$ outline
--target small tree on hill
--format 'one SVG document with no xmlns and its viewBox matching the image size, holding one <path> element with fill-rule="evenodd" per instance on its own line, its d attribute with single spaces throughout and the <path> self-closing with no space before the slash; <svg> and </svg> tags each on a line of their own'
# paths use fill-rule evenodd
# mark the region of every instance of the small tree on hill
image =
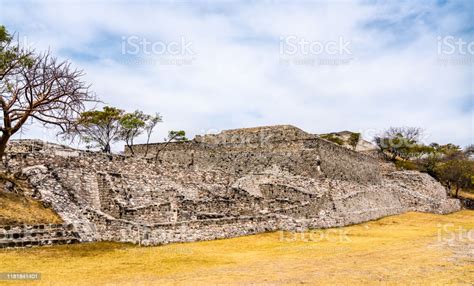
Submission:
<svg viewBox="0 0 474 286">
<path fill-rule="evenodd" d="M 381 152 L 386 156 L 390 156 L 391 160 L 395 161 L 398 157 L 406 160 L 412 157 L 420 154 L 420 152 L 427 152 L 428 150 L 418 143 L 419 140 L 422 134 L 422 129 L 415 127 L 392 127 L 387 129 L 383 134 L 374 138 L 375 143 L 379 147 Z"/>
<path fill-rule="evenodd" d="M 166 148 L 170 142 L 183 142 L 188 141 L 188 137 L 187 139 L 185 135 L 185 131 L 182 130 L 176 131 L 172 131 L 174 130 L 168 132 L 168 136 L 169 137 L 165 138 L 166 143 L 165 144 L 162 148 L 158 149 L 156 153 L 155 160 L 158 161 L 158 157 L 160 152 Z"/>
<path fill-rule="evenodd" d="M 187 138 L 186 137 L 185 131 L 181 130 L 177 131 L 169 131 L 168 134 L 168 138 L 166 138 L 164 139 L 168 142 L 182 142 L 190 140 Z"/>
<path fill-rule="evenodd" d="M 464 159 L 455 159 L 453 160 L 449 160 L 438 165 L 435 170 L 438 178 L 447 185 L 450 191 L 453 186 L 455 189 L 455 197 L 458 197 L 458 193 L 460 189 L 472 189 L 474 184 L 474 162 Z"/>
<path fill-rule="evenodd" d="M 88 147 L 99 147 L 103 153 L 111 153 L 111 143 L 118 141 L 121 137 L 121 128 L 120 121 L 124 112 L 123 110 L 108 106 L 104 106 L 102 110 L 84 111 L 71 127 L 66 135 L 74 137 L 78 136 L 85 142 L 89 144 Z"/>
<path fill-rule="evenodd" d="M 157 113 L 154 114 L 156 115 L 149 115 L 146 120 L 145 123 L 145 130 L 147 137 L 145 154 L 144 155 L 146 158 L 149 150 L 149 143 L 151 135 L 154 129 L 159 122 L 162 122 L 162 117 Z"/>
<path fill-rule="evenodd" d="M 141 111 L 138 110 L 132 113 L 127 113 L 119 119 L 120 127 L 120 138 L 124 140 L 126 144 L 132 155 L 134 155 L 134 151 L 132 147 L 134 139 L 143 133 L 146 123 L 148 116 Z"/>
</svg>

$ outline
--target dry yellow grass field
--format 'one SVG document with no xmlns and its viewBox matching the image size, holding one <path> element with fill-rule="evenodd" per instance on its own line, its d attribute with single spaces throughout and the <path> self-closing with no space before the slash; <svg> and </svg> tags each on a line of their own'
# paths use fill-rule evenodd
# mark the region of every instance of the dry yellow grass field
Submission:
<svg viewBox="0 0 474 286">
<path fill-rule="evenodd" d="M 276 232 L 223 240 L 178 244 L 154 247 L 140 247 L 132 245 L 115 243 L 93 243 L 76 245 L 0 251 L 0 272 L 38 272 L 42 274 L 42 279 L 31 283 L 35 285 L 181 285 L 269 285 L 318 284 L 359 285 L 363 284 L 406 285 L 472 285 L 474 281 L 474 211 L 462 211 L 448 215 L 410 213 L 386 218 L 354 226 L 295 234 L 286 232 Z M 18 285 L 17 280 L 3 283 Z"/>
</svg>

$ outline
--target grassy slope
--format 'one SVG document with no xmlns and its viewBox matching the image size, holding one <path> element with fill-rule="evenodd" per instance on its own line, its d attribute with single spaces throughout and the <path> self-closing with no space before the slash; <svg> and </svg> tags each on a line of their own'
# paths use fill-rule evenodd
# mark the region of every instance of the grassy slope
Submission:
<svg viewBox="0 0 474 286">
<path fill-rule="evenodd" d="M 21 195 L 3 191 L 0 191 L 0 225 L 23 224 L 59 223 L 61 223 L 61 219 L 59 217 L 53 210 L 46 208 L 39 202 L 25 197 Z"/>
<path fill-rule="evenodd" d="M 471 284 L 474 280 L 474 253 L 464 257 L 438 238 L 438 234 L 448 239 L 458 227 L 474 232 L 474 211 L 462 211 L 457 213 L 443 216 L 431 214 L 409 213 L 349 227 L 313 232 L 310 237 L 308 233 L 293 240 L 293 234 L 276 232 L 223 240 L 170 245 L 157 247 L 141 248 L 133 245 L 114 243 L 99 243 L 18 250 L 0 251 L 0 272 L 15 271 L 29 271 L 42 273 L 42 285 L 97 285 L 109 283 L 113 285 L 150 285 L 167 284 L 206 285 L 219 283 L 223 285 L 244 284 L 265 285 L 296 284 L 338 284 L 342 285 L 384 283 L 388 285 L 411 284 Z M 460 252 L 466 254 L 466 248 L 474 242 L 462 240 Z M 450 232 L 445 234 L 443 226 Z"/>
</svg>

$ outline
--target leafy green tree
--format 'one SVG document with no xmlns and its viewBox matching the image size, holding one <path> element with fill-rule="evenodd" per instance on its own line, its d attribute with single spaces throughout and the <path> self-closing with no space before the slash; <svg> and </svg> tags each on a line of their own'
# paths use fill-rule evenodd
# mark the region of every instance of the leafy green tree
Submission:
<svg viewBox="0 0 474 286">
<path fill-rule="evenodd" d="M 142 134 L 145 129 L 146 123 L 145 121 L 150 117 L 141 111 L 137 110 L 132 113 L 127 113 L 122 116 L 119 120 L 120 126 L 120 138 L 124 140 L 126 144 L 132 155 L 134 155 L 134 151 L 132 147 L 134 142 L 133 142 L 135 138 Z"/>
<path fill-rule="evenodd" d="M 433 144 L 429 145 L 433 147 L 435 152 L 442 155 L 444 157 L 448 159 L 451 159 L 464 157 L 464 155 L 460 146 L 453 144 L 449 143 L 444 145 L 440 145 L 435 143 L 431 143 Z"/>
<path fill-rule="evenodd" d="M 420 170 L 426 172 L 437 179 L 436 169 L 439 164 L 455 159 L 466 159 L 464 154 L 459 146 L 450 143 L 443 145 L 436 143 L 432 143 L 428 146 L 423 146 L 428 150 L 423 154 L 427 154 L 422 158 L 418 158 L 415 163 L 418 165 Z"/>
<path fill-rule="evenodd" d="M 405 155 L 405 159 L 419 159 L 425 156 L 431 154 L 436 151 L 433 148 L 433 147 L 422 144 L 413 144 L 412 146 L 408 147 Z"/>
<path fill-rule="evenodd" d="M 416 162 L 419 167 L 419 170 L 427 173 L 436 178 L 437 178 L 437 175 L 435 170 L 437 166 L 441 163 L 443 159 L 443 155 L 441 153 L 434 151 L 436 152 L 431 152 L 429 155 L 424 158 L 417 160 Z"/>
<path fill-rule="evenodd" d="M 169 131 L 168 134 L 168 138 L 164 140 L 167 140 L 167 142 L 182 142 L 190 140 L 187 138 L 186 137 L 185 131 L 181 130 L 177 131 Z"/>
<path fill-rule="evenodd" d="M 439 164 L 436 166 L 435 171 L 439 180 L 443 182 L 447 185 L 449 190 L 451 190 L 453 186 L 455 189 L 455 197 L 458 197 L 458 193 L 460 189 L 472 189 L 474 182 L 474 162 L 466 159 L 453 159 Z"/>
<path fill-rule="evenodd" d="M 428 148 L 424 148 L 423 145 L 418 142 L 422 134 L 422 129 L 414 127 L 392 127 L 387 129 L 383 134 L 374 138 L 375 143 L 379 148 L 382 153 L 387 156 L 393 161 L 397 161 L 397 158 L 401 158 L 407 160 L 414 156 L 418 156 L 424 152 L 428 152 Z"/>
<path fill-rule="evenodd" d="M 85 143 L 90 144 L 88 147 L 99 147 L 103 153 L 111 153 L 111 143 L 115 142 L 121 139 L 121 126 L 120 121 L 125 111 L 114 107 L 106 106 L 101 110 L 96 110 L 83 112 L 69 131 L 67 135 L 75 137 L 77 134 Z"/>
<path fill-rule="evenodd" d="M 1 25 L 0 28 L 0 80 L 3 80 L 8 75 L 12 73 L 18 72 L 17 68 L 31 67 L 34 62 L 34 55 L 32 51 L 28 50 L 13 42 L 13 37 L 7 30 L 5 26 Z"/>
</svg>

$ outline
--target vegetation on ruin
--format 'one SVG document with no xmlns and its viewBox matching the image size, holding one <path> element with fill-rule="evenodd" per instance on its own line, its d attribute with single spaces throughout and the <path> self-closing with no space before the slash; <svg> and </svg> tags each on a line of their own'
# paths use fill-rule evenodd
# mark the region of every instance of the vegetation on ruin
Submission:
<svg viewBox="0 0 474 286">
<path fill-rule="evenodd" d="M 66 136 L 74 136 L 78 135 L 82 141 L 86 143 L 88 148 L 100 148 L 102 152 L 109 153 L 111 152 L 111 144 L 119 140 L 121 135 L 120 132 L 120 121 L 125 111 L 114 107 L 106 106 L 101 110 L 94 110 L 82 112 L 73 125 L 67 132 Z"/>
<path fill-rule="evenodd" d="M 344 145 L 344 141 L 340 138 L 333 134 L 323 134 L 319 136 L 322 138 L 328 140 L 338 145 Z"/>
<path fill-rule="evenodd" d="M 86 143 L 88 148 L 98 148 L 105 153 L 111 153 L 111 145 L 116 142 L 123 141 L 134 156 L 133 146 L 135 138 L 146 132 L 147 138 L 148 143 L 152 133 L 157 124 L 162 121 L 162 117 L 158 113 L 154 115 L 148 115 L 139 110 L 130 113 L 118 108 L 110 106 L 104 106 L 102 110 L 94 110 L 83 112 L 80 115 L 65 134 L 65 137 L 74 139 L 77 136 Z"/>
<path fill-rule="evenodd" d="M 322 138 L 332 142 L 338 145 L 343 146 L 345 145 L 352 148 L 354 150 L 355 150 L 358 144 L 362 134 L 354 132 L 345 131 L 341 133 L 349 133 L 349 136 L 346 138 L 344 135 L 342 136 L 338 133 L 320 134 L 319 136 Z"/>
<path fill-rule="evenodd" d="M 391 127 L 382 133 L 382 135 L 375 137 L 374 141 L 385 158 L 393 162 L 399 169 L 410 170 L 415 170 L 428 173 L 442 183 L 451 191 L 453 196 L 458 197 L 460 189 L 465 191 L 463 193 L 473 192 L 474 186 L 474 161 L 469 158 L 472 153 L 472 146 L 468 146 L 464 151 L 459 146 L 452 144 L 444 144 L 432 143 L 428 146 L 419 141 L 423 132 L 421 128 L 411 127 Z"/>
<path fill-rule="evenodd" d="M 185 131 L 181 130 L 177 130 L 177 131 L 172 130 L 168 132 L 168 137 L 166 138 L 165 139 L 166 142 L 182 142 L 190 140 L 186 137 L 186 135 Z"/>
<path fill-rule="evenodd" d="M 185 142 L 189 140 L 186 136 L 186 134 L 184 130 L 172 130 L 168 132 L 168 136 L 169 137 L 165 138 L 164 137 L 165 143 L 161 148 L 157 149 L 155 156 L 155 161 L 158 162 L 159 155 L 161 151 L 165 150 L 169 143 L 174 142 Z"/>
<path fill-rule="evenodd" d="M 135 138 L 146 131 L 148 143 L 151 133 L 161 118 L 159 114 L 147 115 L 140 111 L 129 113 L 114 107 L 106 106 L 101 110 L 94 110 L 86 111 L 86 103 L 99 102 L 94 94 L 89 91 L 89 86 L 82 79 L 84 72 L 74 69 L 68 61 L 59 61 L 48 51 L 39 53 L 22 47 L 7 30 L 4 26 L 0 26 L 0 106 L 2 110 L 0 116 L 0 158 L 3 158 L 8 142 L 12 136 L 18 132 L 30 121 L 38 122 L 44 125 L 58 127 L 63 138 L 73 139 L 78 135 L 90 147 L 99 147 L 103 152 L 111 153 L 111 144 L 119 140 L 124 140 L 127 146 L 131 146 Z"/>
<path fill-rule="evenodd" d="M 466 232 L 474 228 L 474 211 L 467 210 L 448 215 L 439 215 L 423 213 L 407 213 L 353 226 L 300 233 L 276 232 L 222 240 L 169 245 L 154 247 L 142 247 L 126 244 L 104 242 L 39 248 L 6 250 L 0 253 L 0 268 L 5 272 L 38 272 L 42 274 L 41 280 L 34 285 L 123 285 L 156 285 L 179 284 L 205 285 L 214 284 L 230 285 L 239 284 L 331 284 L 344 285 L 377 284 L 398 285 L 402 284 L 467 285 L 474 281 L 474 273 L 472 269 L 472 253 Z"/>
<path fill-rule="evenodd" d="M 145 121 L 144 132 L 145 130 L 147 140 L 146 141 L 146 147 L 144 155 L 144 157 L 147 157 L 149 149 L 149 144 L 151 136 L 154 130 L 154 129 L 158 123 L 162 122 L 162 116 L 158 113 L 153 114 L 155 115 L 147 115 L 147 117 Z"/>
<path fill-rule="evenodd" d="M 36 224 L 62 223 L 62 221 L 58 215 L 51 209 L 46 207 L 40 202 L 27 197 L 22 194 L 3 191 L 0 191 L 0 225 Z"/>
<path fill-rule="evenodd" d="M 15 177 L 13 174 L 5 173 L 0 173 L 0 225 L 36 224 L 49 223 L 61 223 L 62 221 L 60 217 L 52 209 L 45 206 L 39 201 L 33 199 L 25 194 L 32 192 L 31 186 L 27 180 Z"/>
<path fill-rule="evenodd" d="M 420 156 L 431 151 L 429 147 L 423 145 L 419 141 L 423 131 L 421 128 L 413 127 L 390 127 L 380 135 L 375 137 L 374 141 L 384 156 L 393 161 L 400 159 L 407 160 L 411 158 Z"/>
<path fill-rule="evenodd" d="M 348 144 L 355 150 L 358 143 L 360 139 L 361 135 L 360 133 L 356 133 L 352 132 L 348 140 Z"/>
</svg>

